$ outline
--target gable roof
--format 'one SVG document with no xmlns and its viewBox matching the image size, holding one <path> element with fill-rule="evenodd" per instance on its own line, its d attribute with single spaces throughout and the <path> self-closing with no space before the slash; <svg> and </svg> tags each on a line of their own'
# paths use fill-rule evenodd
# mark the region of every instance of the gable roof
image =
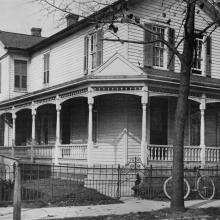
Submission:
<svg viewBox="0 0 220 220">
<path fill-rule="evenodd" d="M 25 49 L 29 48 L 34 45 L 40 42 L 46 38 L 42 37 L 30 35 L 23 34 L 10 32 L 2 31 L 0 31 L 0 41 L 2 42 L 6 49 Z"/>
<path fill-rule="evenodd" d="M 59 32 L 51 36 L 39 43 L 29 48 L 32 53 L 41 49 L 69 36 L 86 27 L 91 23 L 95 23 L 94 22 L 90 22 L 91 20 L 103 18 L 103 14 L 105 16 L 112 14 L 111 9 L 114 8 L 116 12 L 117 11 L 121 10 L 121 7 L 117 7 L 121 5 L 121 3 L 126 2 L 126 0 L 116 0 L 115 2 L 88 16 L 88 17 L 81 20 L 65 28 Z M 218 25 L 220 25 L 220 16 L 219 9 L 216 3 L 215 5 L 212 4 L 214 3 L 209 0 L 198 0 L 197 3 L 199 5 L 203 4 L 204 5 L 203 9 L 211 19 L 216 20 L 217 20 Z M 127 0 L 129 5 L 134 5 L 139 3 L 143 0 Z"/>
</svg>

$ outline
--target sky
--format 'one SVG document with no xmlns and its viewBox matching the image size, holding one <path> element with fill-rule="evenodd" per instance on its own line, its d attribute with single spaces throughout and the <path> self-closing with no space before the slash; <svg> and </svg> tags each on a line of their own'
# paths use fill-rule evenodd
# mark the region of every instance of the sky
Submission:
<svg viewBox="0 0 220 220">
<path fill-rule="evenodd" d="M 62 28 L 58 25 L 58 21 L 51 15 L 50 16 L 45 12 L 47 11 L 43 11 L 41 6 L 33 0 L 0 0 L 0 30 L 19 33 L 30 34 L 30 29 L 33 27 L 37 27 L 42 28 L 42 36 L 48 37 L 49 36 L 59 31 Z"/>
</svg>

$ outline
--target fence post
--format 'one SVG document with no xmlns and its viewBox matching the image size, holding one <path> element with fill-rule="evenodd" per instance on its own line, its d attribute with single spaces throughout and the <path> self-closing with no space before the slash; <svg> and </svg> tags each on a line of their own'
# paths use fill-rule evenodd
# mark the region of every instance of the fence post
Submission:
<svg viewBox="0 0 220 220">
<path fill-rule="evenodd" d="M 121 175 L 120 168 L 120 164 L 118 164 L 118 170 L 117 168 L 118 172 L 117 189 L 117 196 L 116 194 L 118 200 L 121 196 Z"/>
<path fill-rule="evenodd" d="M 21 220 L 21 172 L 20 167 L 18 162 L 15 166 L 15 173 L 14 186 L 14 190 L 13 207 L 13 220 Z"/>
<path fill-rule="evenodd" d="M 153 196 L 152 183 L 152 178 L 153 168 L 151 163 L 150 168 L 150 172 L 149 177 L 150 175 L 149 186 L 149 197 L 151 200 Z"/>
</svg>

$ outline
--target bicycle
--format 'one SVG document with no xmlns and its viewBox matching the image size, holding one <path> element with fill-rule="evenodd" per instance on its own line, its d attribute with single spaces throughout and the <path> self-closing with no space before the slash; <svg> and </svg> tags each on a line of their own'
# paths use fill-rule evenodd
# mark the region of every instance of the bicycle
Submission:
<svg viewBox="0 0 220 220">
<path fill-rule="evenodd" d="M 207 200 L 212 200 L 215 195 L 215 185 L 213 181 L 209 176 L 200 174 L 200 167 L 196 167 L 198 168 L 194 168 L 196 173 L 196 174 L 194 178 L 194 187 L 192 190 L 192 191 L 197 192 L 202 199 Z M 171 199 L 172 189 L 172 176 L 170 176 L 170 177 L 166 179 L 163 185 L 163 190 L 165 194 L 168 199 Z M 184 200 L 185 198 L 186 200 L 190 193 L 190 186 L 188 181 L 184 177 Z"/>
</svg>

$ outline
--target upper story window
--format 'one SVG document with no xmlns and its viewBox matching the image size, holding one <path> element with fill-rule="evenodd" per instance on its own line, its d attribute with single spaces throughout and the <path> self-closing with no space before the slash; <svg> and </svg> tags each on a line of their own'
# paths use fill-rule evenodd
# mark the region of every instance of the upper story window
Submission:
<svg viewBox="0 0 220 220">
<path fill-rule="evenodd" d="M 103 60 L 103 40 L 102 42 L 103 35 L 103 31 L 104 30 L 100 29 L 99 30 L 85 37 L 84 42 L 84 71 L 86 75 L 88 72 L 88 70 L 92 71 L 102 64 Z"/>
<path fill-rule="evenodd" d="M 167 48 L 163 43 L 159 42 L 155 42 L 153 43 L 144 45 L 144 64 L 145 66 L 159 68 L 164 69 L 168 69 L 174 71 L 174 66 L 175 62 L 174 59 L 175 57 L 172 51 Z M 175 30 L 171 28 L 166 26 L 160 25 L 151 24 L 147 23 L 145 26 L 150 29 L 159 34 L 160 34 L 161 38 L 162 38 L 168 41 L 171 45 L 175 45 Z M 158 36 L 149 32 L 150 31 L 145 31 L 144 37 L 144 41 L 149 42 L 150 42 L 154 41 L 158 39 Z"/>
<path fill-rule="evenodd" d="M 165 61 L 164 63 L 165 59 L 164 57 L 165 55 L 165 46 L 164 44 L 160 42 L 157 42 L 153 44 L 153 66 L 162 67 L 166 66 L 165 65 Z M 155 32 L 160 34 L 163 37 L 161 38 L 165 38 L 165 28 L 157 26 L 153 26 L 153 31 L 155 31 Z M 152 38 L 152 40 L 154 40 L 158 39 L 158 37 L 157 35 L 153 35 Z"/>
<path fill-rule="evenodd" d="M 203 55 L 204 49 L 203 36 L 199 37 L 201 38 L 196 38 L 195 41 L 195 46 L 194 50 L 193 57 L 192 72 L 196 74 L 202 74 L 202 73 L 204 69 L 204 53 Z"/>
<path fill-rule="evenodd" d="M 15 76 L 14 85 L 15 89 L 24 90 L 28 89 L 27 88 L 27 61 L 21 60 L 15 60 L 14 62 L 14 66 Z"/>
<path fill-rule="evenodd" d="M 49 73 L 50 69 L 49 71 L 50 65 L 50 53 L 45 53 L 43 58 L 44 60 L 44 77 L 43 82 L 44 84 L 48 84 L 49 82 Z"/>
<path fill-rule="evenodd" d="M 195 46 L 193 55 L 192 72 L 194 74 L 198 74 L 209 77 L 211 76 L 211 37 L 209 36 L 202 36 L 195 39 Z"/>
</svg>

